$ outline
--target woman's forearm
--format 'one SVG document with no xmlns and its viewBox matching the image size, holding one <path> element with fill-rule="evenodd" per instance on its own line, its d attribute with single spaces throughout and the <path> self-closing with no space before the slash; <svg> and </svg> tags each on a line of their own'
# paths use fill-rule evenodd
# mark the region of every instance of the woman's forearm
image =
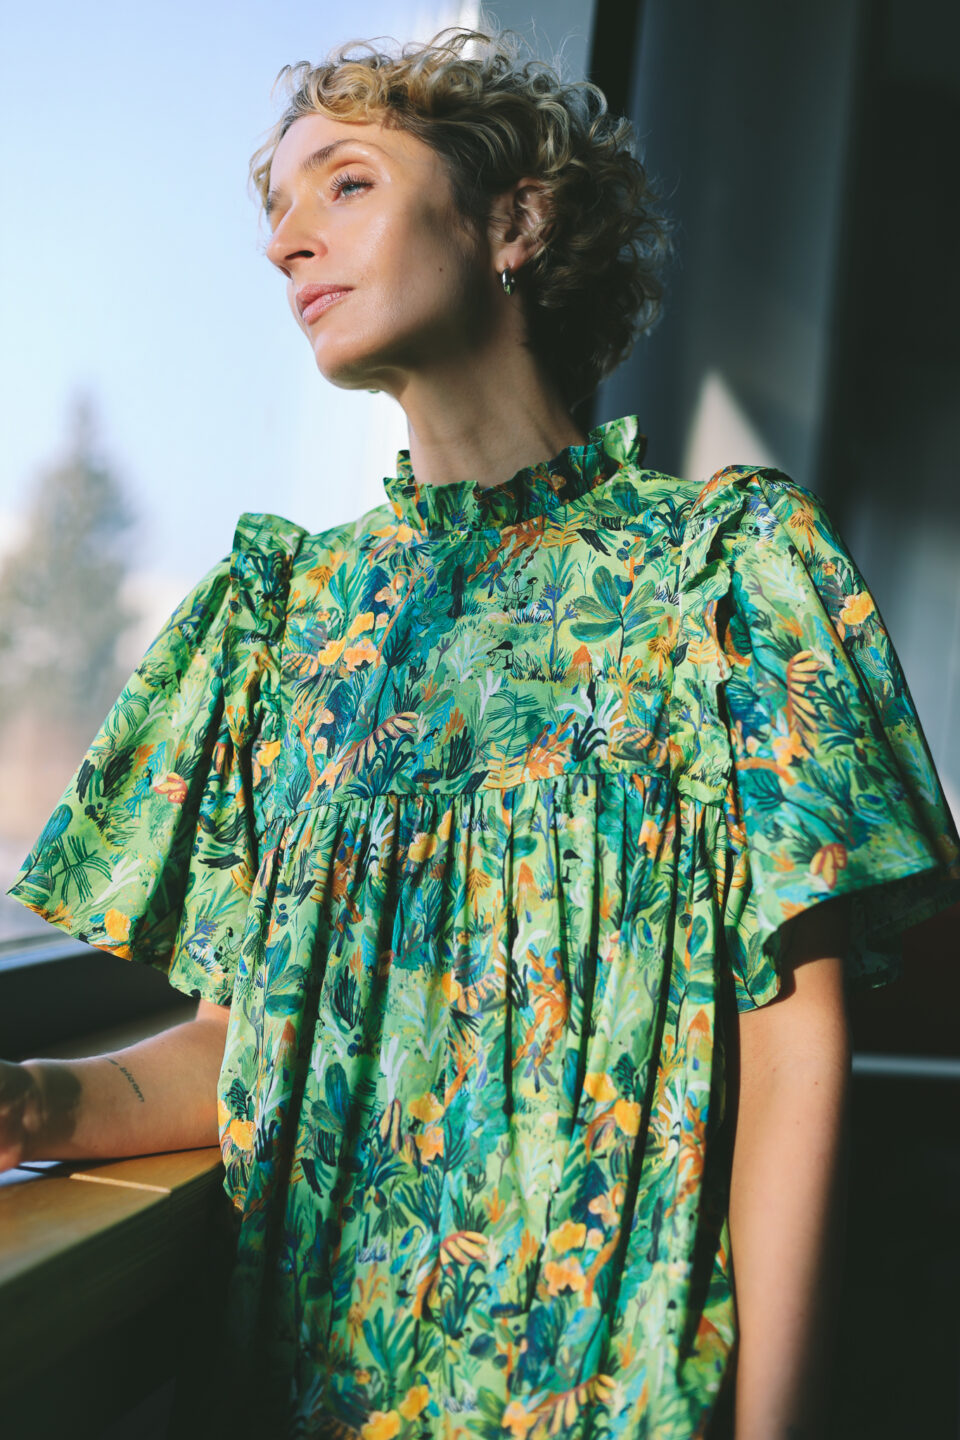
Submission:
<svg viewBox="0 0 960 1440">
<path fill-rule="evenodd" d="M 105 1055 L 72 1059 L 32 1059 L 22 1063 L 37 1084 L 24 1113 L 30 1132 L 25 1159 L 81 1159 L 128 1156 L 216 1145 L 219 1140 L 216 1095 L 225 1042 L 225 1027 L 214 1020 L 192 1020 L 159 1033 L 126 1048 Z"/>
<path fill-rule="evenodd" d="M 729 1210 L 730 1236 L 739 1333 L 735 1397 L 735 1440 L 823 1440 L 837 1277 L 840 1267 L 846 1184 L 845 1154 L 849 1053 L 844 1027 L 829 1023 L 810 1032 L 809 1054 L 791 1052 L 764 1066 L 749 1059 L 740 1084 Z"/>
</svg>

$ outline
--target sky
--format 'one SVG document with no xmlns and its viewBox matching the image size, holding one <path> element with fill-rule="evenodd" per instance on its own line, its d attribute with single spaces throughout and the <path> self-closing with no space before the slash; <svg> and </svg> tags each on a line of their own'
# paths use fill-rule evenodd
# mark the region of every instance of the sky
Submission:
<svg viewBox="0 0 960 1440">
<path fill-rule="evenodd" d="M 354 0 L 348 11 L 326 5 L 245 0 L 137 5 L 106 0 L 85 6 L 54 1 L 8 9 L 0 58 L 0 121 L 4 138 L 8 219 L 0 245 L 0 551 L 13 545 L 36 474 L 65 454 L 76 398 L 88 396 L 96 416 L 100 449 L 129 493 L 140 520 L 130 539 L 131 591 L 144 609 L 144 625 L 126 638 L 132 663 L 184 592 L 230 549 L 237 517 L 245 510 L 277 512 L 315 531 L 351 518 L 383 500 L 383 476 L 395 470 L 397 449 L 407 444 L 405 416 L 391 397 L 337 389 L 320 377 L 307 341 L 288 311 L 282 278 L 262 253 L 265 232 L 247 182 L 247 161 L 279 114 L 283 94 L 270 91 L 283 63 L 317 59 L 349 39 L 424 40 L 443 25 L 476 23 L 472 0 Z"/>
</svg>

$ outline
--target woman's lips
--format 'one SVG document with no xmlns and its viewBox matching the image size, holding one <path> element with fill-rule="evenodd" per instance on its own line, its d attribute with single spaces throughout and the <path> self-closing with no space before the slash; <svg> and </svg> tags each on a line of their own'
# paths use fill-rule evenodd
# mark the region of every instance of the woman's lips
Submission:
<svg viewBox="0 0 960 1440">
<path fill-rule="evenodd" d="M 301 318 L 305 324 L 309 325 L 331 306 L 351 292 L 348 288 L 323 294 L 304 307 Z"/>
</svg>

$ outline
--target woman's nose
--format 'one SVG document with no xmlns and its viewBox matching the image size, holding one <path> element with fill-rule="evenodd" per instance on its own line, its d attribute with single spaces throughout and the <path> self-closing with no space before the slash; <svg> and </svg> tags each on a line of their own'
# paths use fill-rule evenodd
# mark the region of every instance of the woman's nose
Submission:
<svg viewBox="0 0 960 1440">
<path fill-rule="evenodd" d="M 297 214 L 295 209 L 286 212 L 274 230 L 265 252 L 268 259 L 279 269 L 288 271 L 292 261 L 299 257 L 312 258 L 321 246 L 315 235 L 311 234 Z"/>
</svg>

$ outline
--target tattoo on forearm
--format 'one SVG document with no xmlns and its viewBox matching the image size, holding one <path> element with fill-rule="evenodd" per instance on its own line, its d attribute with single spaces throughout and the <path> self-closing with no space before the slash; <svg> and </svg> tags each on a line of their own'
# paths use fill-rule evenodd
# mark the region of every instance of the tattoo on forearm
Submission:
<svg viewBox="0 0 960 1440">
<path fill-rule="evenodd" d="M 114 1064 L 126 1076 L 141 1102 L 145 1104 L 145 1099 L 139 1086 L 129 1070 L 124 1066 L 110 1056 L 106 1056 L 110 1063 Z"/>
</svg>

